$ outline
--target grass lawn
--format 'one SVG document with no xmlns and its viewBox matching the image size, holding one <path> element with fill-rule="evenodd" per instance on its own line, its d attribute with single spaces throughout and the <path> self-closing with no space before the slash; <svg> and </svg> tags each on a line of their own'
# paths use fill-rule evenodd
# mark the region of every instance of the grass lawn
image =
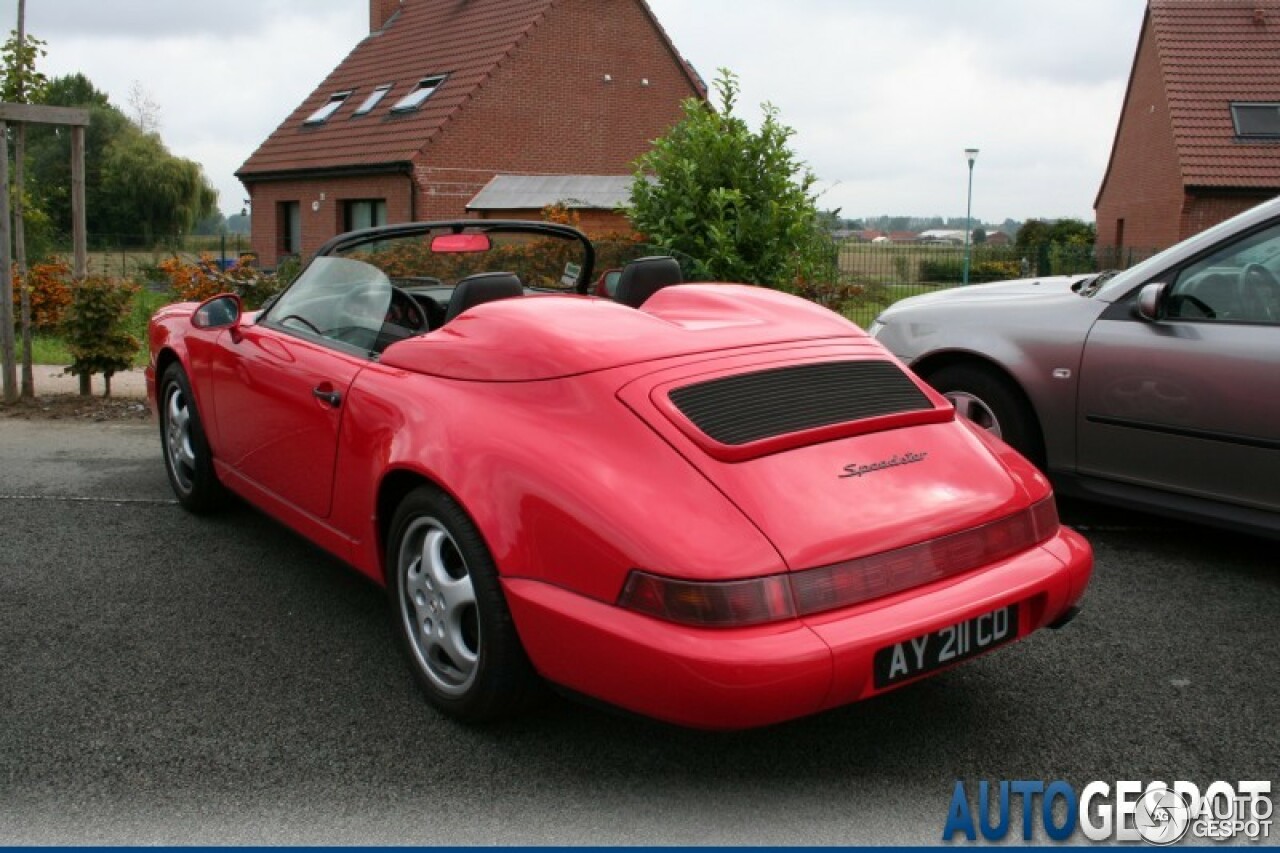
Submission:
<svg viewBox="0 0 1280 853">
<path fill-rule="evenodd" d="M 174 297 L 167 292 L 155 293 L 144 288 L 136 294 L 131 312 L 126 321 L 126 330 L 139 341 L 140 347 L 133 360 L 134 367 L 142 367 L 146 365 L 148 357 L 147 348 L 147 324 L 152 314 L 159 308 L 174 301 Z M 61 366 L 70 365 L 72 360 L 64 340 L 60 336 L 49 333 L 35 333 L 32 340 L 33 360 L 36 364 Z"/>
</svg>

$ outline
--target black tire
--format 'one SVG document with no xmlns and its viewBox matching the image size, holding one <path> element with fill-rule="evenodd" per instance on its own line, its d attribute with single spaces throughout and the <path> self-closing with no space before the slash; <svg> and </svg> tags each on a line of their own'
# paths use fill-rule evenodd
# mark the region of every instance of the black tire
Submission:
<svg viewBox="0 0 1280 853">
<path fill-rule="evenodd" d="M 452 499 L 432 486 L 420 486 L 404 498 L 392 518 L 385 563 L 392 629 L 420 687 L 434 707 L 461 721 L 476 723 L 514 716 L 530 707 L 540 696 L 542 685 L 522 646 L 502 592 L 495 563 L 474 523 Z"/>
<path fill-rule="evenodd" d="M 1044 469 L 1045 455 L 1042 434 L 1036 415 L 1020 390 L 1008 379 L 991 369 L 969 364 L 955 364 L 943 367 L 926 375 L 926 381 L 955 405 L 958 412 L 1003 440 L 1038 467 Z"/>
<path fill-rule="evenodd" d="M 218 479 L 213 464 L 213 458 L 186 373 L 178 362 L 173 362 L 162 374 L 158 396 L 158 412 L 163 454 L 169 481 L 179 503 L 190 512 L 201 514 L 217 511 L 227 503 L 228 494 Z"/>
</svg>

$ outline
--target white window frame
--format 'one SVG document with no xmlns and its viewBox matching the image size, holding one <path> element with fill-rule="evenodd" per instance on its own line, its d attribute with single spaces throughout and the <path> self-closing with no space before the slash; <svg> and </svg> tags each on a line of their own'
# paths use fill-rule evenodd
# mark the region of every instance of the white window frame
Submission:
<svg viewBox="0 0 1280 853">
<path fill-rule="evenodd" d="M 385 84 L 377 87 L 371 92 L 353 113 L 353 117 L 357 117 L 365 115 L 373 111 L 393 87 L 394 84 Z"/>
<path fill-rule="evenodd" d="M 303 124 L 312 125 L 323 124 L 338 111 L 355 90 L 347 90 L 332 94 L 326 103 L 316 110 L 305 120 Z"/>
<path fill-rule="evenodd" d="M 414 88 L 397 102 L 391 109 L 391 113 L 405 113 L 415 111 L 422 106 L 443 83 L 448 75 L 434 75 L 420 80 Z"/>
</svg>

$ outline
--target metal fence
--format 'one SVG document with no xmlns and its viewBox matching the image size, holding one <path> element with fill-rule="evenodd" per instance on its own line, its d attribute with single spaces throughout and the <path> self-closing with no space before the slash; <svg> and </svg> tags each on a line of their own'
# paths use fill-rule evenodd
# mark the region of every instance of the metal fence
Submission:
<svg viewBox="0 0 1280 853">
<path fill-rule="evenodd" d="M 803 295 L 842 313 L 864 326 L 871 322 L 880 310 L 906 297 L 962 285 L 964 278 L 965 248 L 955 245 L 881 244 L 846 241 L 834 245 L 838 275 L 832 284 L 810 286 Z M 972 247 L 968 280 L 972 284 L 1035 276 L 1068 275 L 1127 268 L 1155 254 L 1155 250 L 1142 251 L 1131 249 L 1097 251 L 1094 247 L 1052 244 L 1030 247 L 976 245 Z"/>
<path fill-rule="evenodd" d="M 88 236 L 88 274 L 127 278 L 143 281 L 161 277 L 157 270 L 158 263 L 176 256 L 188 261 L 196 261 L 206 254 L 224 266 L 235 263 L 242 255 L 251 252 L 250 237 L 244 234 L 208 235 L 189 235 L 184 237 L 153 240 L 137 235 L 92 235 Z M 69 239 L 55 241 L 51 249 L 41 254 L 56 256 L 70 265 L 72 257 L 71 243 Z M 31 257 L 32 263 L 37 262 L 43 258 Z"/>
<path fill-rule="evenodd" d="M 959 285 L 963 279 L 965 249 L 957 245 L 895 244 L 860 243 L 847 241 L 835 245 L 841 281 L 846 283 L 927 289 Z M 971 248 L 969 283 L 977 283 L 1032 276 L 1068 275 L 1129 267 L 1153 255 L 1155 251 L 1140 251 L 1132 249 L 1098 251 L 1092 246 L 1047 244 L 1033 247 L 997 246 L 978 245 Z"/>
</svg>

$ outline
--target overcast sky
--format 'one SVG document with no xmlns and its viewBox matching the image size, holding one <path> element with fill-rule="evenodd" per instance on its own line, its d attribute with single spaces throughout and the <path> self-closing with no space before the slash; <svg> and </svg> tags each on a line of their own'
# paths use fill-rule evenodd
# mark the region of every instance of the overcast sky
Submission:
<svg viewBox="0 0 1280 853">
<path fill-rule="evenodd" d="M 796 129 L 793 146 L 823 182 L 822 205 L 854 218 L 880 214 L 964 216 L 966 186 L 965 147 L 981 149 L 974 174 L 973 216 L 986 221 L 1069 216 L 1093 220 L 1092 206 L 1111 146 L 1146 0 L 979 0 L 967 3 L 944 0 L 649 0 L 677 46 L 709 82 L 719 67 L 731 67 L 742 79 L 741 113 L 755 124 L 766 99 L 780 108 L 783 121 Z M 135 82 L 158 107 L 162 136 L 173 152 L 202 163 L 227 214 L 239 211 L 246 196 L 233 173 L 255 148 L 367 32 L 367 0 L 222 0 L 218 4 L 165 0 L 27 0 L 27 30 L 50 43 L 41 69 L 51 76 L 81 71 L 126 111 Z M 0 21 L 6 31 L 16 24 L 16 0 L 0 0 Z"/>
</svg>

